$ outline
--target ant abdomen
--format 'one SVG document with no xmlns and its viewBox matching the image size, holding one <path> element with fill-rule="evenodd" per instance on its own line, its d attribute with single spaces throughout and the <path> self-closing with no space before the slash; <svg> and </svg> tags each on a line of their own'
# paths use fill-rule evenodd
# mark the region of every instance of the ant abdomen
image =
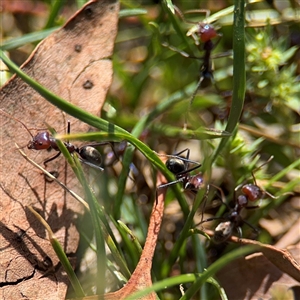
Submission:
<svg viewBox="0 0 300 300">
<path fill-rule="evenodd" d="M 173 173 L 175 175 L 185 171 L 186 169 L 186 165 L 184 161 L 179 158 L 171 158 L 167 160 L 166 165 L 167 169 Z"/>
<path fill-rule="evenodd" d="M 232 234 L 233 229 L 234 227 L 234 223 L 230 221 L 224 221 L 226 222 L 221 222 L 215 229 L 213 239 L 214 243 L 219 244 L 225 242 Z"/>
<path fill-rule="evenodd" d="M 97 166 L 100 166 L 102 162 L 102 157 L 98 150 L 95 148 L 91 146 L 83 146 L 83 147 L 77 150 L 76 150 L 80 156 L 81 158 L 90 163 Z"/>
</svg>

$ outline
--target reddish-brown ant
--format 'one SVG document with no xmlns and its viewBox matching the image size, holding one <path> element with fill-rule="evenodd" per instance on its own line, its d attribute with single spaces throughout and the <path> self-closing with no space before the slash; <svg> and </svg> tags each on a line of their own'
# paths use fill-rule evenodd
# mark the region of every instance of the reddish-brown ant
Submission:
<svg viewBox="0 0 300 300">
<path fill-rule="evenodd" d="M 266 191 L 262 190 L 256 183 L 255 178 L 252 171 L 252 173 L 254 184 L 241 184 L 236 187 L 234 192 L 235 206 L 229 210 L 229 213 L 222 217 L 212 217 L 202 221 L 198 225 L 207 222 L 215 220 L 222 220 L 219 224 L 215 229 L 213 240 L 216 243 L 220 243 L 224 242 L 231 236 L 234 229 L 238 232 L 239 237 L 242 238 L 242 232 L 241 225 L 246 224 L 250 227 L 257 233 L 259 232 L 254 226 L 245 220 L 241 216 L 241 212 L 244 208 L 247 209 L 251 209 L 258 208 L 260 205 L 249 205 L 249 202 L 254 202 L 260 200 L 266 196 L 274 199 L 275 197 Z M 220 191 L 221 195 L 222 203 L 227 206 L 226 202 L 224 201 L 225 197 L 222 190 L 216 187 Z M 271 157 L 268 161 L 256 169 L 257 170 L 270 161 L 274 157 Z M 240 195 L 236 196 L 237 191 L 240 191 Z"/>
<path fill-rule="evenodd" d="M 165 184 L 160 185 L 157 189 L 168 187 L 177 183 L 182 182 L 184 190 L 190 191 L 196 194 L 200 188 L 202 188 L 204 184 L 203 181 L 203 177 L 201 173 L 194 175 L 190 175 L 190 172 L 195 170 L 201 167 L 200 163 L 193 161 L 189 159 L 190 150 L 191 149 L 187 148 L 173 155 L 167 155 L 168 159 L 165 164 L 168 170 L 175 175 L 176 180 Z M 189 168 L 189 163 L 195 164 L 195 167 Z M 179 156 L 186 152 L 186 157 Z"/>
<path fill-rule="evenodd" d="M 198 57 L 192 56 L 182 51 L 171 48 L 182 55 L 186 57 L 201 59 L 203 64 L 200 67 L 200 77 L 198 82 L 196 88 L 191 97 L 190 104 L 191 105 L 200 86 L 201 87 L 206 88 L 212 83 L 214 83 L 213 71 L 211 54 L 213 49 L 216 47 L 220 40 L 221 35 L 216 30 L 212 25 L 202 22 L 196 22 L 185 19 L 184 14 L 174 5 L 175 12 L 176 11 L 180 17 L 185 23 L 193 24 L 197 25 L 191 28 L 187 34 L 193 37 L 197 45 L 199 45 L 199 40 L 201 46 L 200 50 L 205 52 L 203 57 Z M 185 12 L 185 14 L 194 13 L 206 13 L 206 19 L 209 14 L 209 10 L 190 10 Z M 219 37 L 219 39 L 215 42 L 211 41 L 216 38 Z"/>
<path fill-rule="evenodd" d="M 110 144 L 110 142 L 95 143 L 82 146 L 80 148 L 68 142 L 63 142 L 68 151 L 72 154 L 76 152 L 79 156 L 79 160 L 83 163 L 97 169 L 103 170 L 104 169 L 100 166 L 102 162 L 102 157 L 98 150 L 93 147 L 100 146 Z M 49 150 L 53 149 L 58 152 L 56 155 L 44 161 L 44 165 L 53 160 L 57 158 L 61 153 L 60 149 L 58 148 L 56 139 L 48 132 L 41 132 L 34 136 L 32 140 L 27 145 L 28 149 L 41 150 Z M 68 120 L 68 135 L 70 132 L 70 123 Z"/>
<path fill-rule="evenodd" d="M 215 220 L 222 220 L 215 229 L 213 240 L 216 243 L 220 243 L 224 242 L 231 236 L 234 229 L 236 229 L 240 238 L 242 238 L 242 232 L 241 227 L 244 223 L 251 227 L 255 232 L 259 231 L 253 226 L 241 217 L 241 212 L 244 208 L 249 209 L 257 208 L 259 206 L 248 206 L 249 199 L 246 194 L 242 194 L 237 197 L 235 201 L 235 205 L 225 216 L 221 217 L 213 217 L 206 219 L 202 221 L 197 225 L 207 222 Z M 226 205 L 226 202 L 223 200 L 224 196 L 221 190 L 222 198 L 222 203 Z M 250 194 L 253 200 L 256 196 L 250 192 Z M 254 188 L 260 188 L 254 185 L 253 185 Z M 257 200 L 261 198 L 257 198 Z"/>
<path fill-rule="evenodd" d="M 61 152 L 57 144 L 57 140 L 47 131 L 40 132 L 33 136 L 27 126 L 21 121 L 8 114 L 2 110 L 0 111 L 10 118 L 22 124 L 27 131 L 28 131 L 32 138 L 33 139 L 27 143 L 27 148 L 31 150 L 47 150 L 49 151 L 53 149 L 58 152 L 57 154 L 43 162 L 45 166 L 49 162 L 57 158 L 61 153 Z M 102 160 L 102 156 L 95 147 L 104 145 L 111 144 L 110 142 L 95 143 L 82 146 L 80 148 L 68 142 L 64 142 L 65 146 L 70 153 L 71 154 L 76 153 L 79 155 L 79 159 L 82 163 L 94 168 L 98 169 L 102 171 L 104 170 L 101 166 Z M 68 126 L 67 133 L 70 134 L 70 123 L 68 120 Z"/>
</svg>

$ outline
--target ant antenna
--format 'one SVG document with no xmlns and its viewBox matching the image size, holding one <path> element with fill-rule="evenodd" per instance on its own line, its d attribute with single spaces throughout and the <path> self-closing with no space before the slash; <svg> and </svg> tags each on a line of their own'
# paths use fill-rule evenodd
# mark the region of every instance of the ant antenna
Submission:
<svg viewBox="0 0 300 300">
<path fill-rule="evenodd" d="M 184 15 L 179 8 L 175 5 L 173 5 L 173 6 L 175 10 L 182 20 L 183 21 L 186 23 L 189 23 L 189 21 L 185 19 Z"/>
<path fill-rule="evenodd" d="M 28 132 L 33 139 L 33 135 L 32 134 L 26 125 L 20 120 L 12 116 L 1 109 L 0 110 L 2 113 L 3 114 L 10 118 L 11 119 L 16 121 L 23 125 L 23 126 Z"/>
<path fill-rule="evenodd" d="M 204 78 L 202 75 L 197 83 L 196 87 L 192 94 L 190 100 L 189 98 L 189 103 L 187 111 L 185 115 L 185 121 L 183 130 L 187 130 L 188 116 L 188 115 L 191 110 L 192 105 L 195 97 L 200 87 L 202 82 L 204 79 Z"/>
<path fill-rule="evenodd" d="M 267 161 L 263 163 L 259 166 L 251 171 L 252 176 L 254 184 L 257 185 L 256 179 L 255 178 L 254 173 L 261 169 L 261 168 L 269 163 L 274 157 L 273 154 Z"/>
</svg>

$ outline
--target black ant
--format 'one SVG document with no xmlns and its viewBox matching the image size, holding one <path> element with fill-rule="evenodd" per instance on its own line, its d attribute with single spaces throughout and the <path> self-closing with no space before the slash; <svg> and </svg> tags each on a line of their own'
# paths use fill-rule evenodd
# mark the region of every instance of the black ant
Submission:
<svg viewBox="0 0 300 300">
<path fill-rule="evenodd" d="M 201 173 L 194 175 L 190 175 L 190 172 L 197 169 L 201 167 L 200 163 L 193 161 L 189 159 L 190 150 L 191 149 L 187 148 L 173 155 L 166 155 L 169 157 L 165 164 L 168 170 L 174 174 L 176 179 L 174 181 L 158 186 L 157 189 L 168 187 L 177 183 L 182 182 L 184 190 L 190 191 L 196 194 L 199 189 L 203 187 L 203 177 Z M 195 167 L 189 168 L 189 163 L 195 164 Z M 186 157 L 179 156 L 185 152 L 186 152 Z"/>
<path fill-rule="evenodd" d="M 50 151 L 52 149 L 59 152 L 57 154 L 43 162 L 46 167 L 47 163 L 57 158 L 61 153 L 61 152 L 57 144 L 57 140 L 47 131 L 40 132 L 33 136 L 31 132 L 23 122 L 11 116 L 2 110 L 0 110 L 10 118 L 15 120 L 22 124 L 27 131 L 28 131 L 32 138 L 33 139 L 27 143 L 27 148 L 31 150 L 46 150 Z M 95 143 L 82 146 L 80 148 L 68 142 L 63 142 L 68 151 L 72 154 L 76 152 L 79 156 L 79 160 L 83 163 L 89 166 L 103 171 L 104 169 L 100 166 L 102 162 L 102 157 L 98 150 L 94 147 L 110 144 L 110 142 Z M 68 121 L 67 133 L 70 134 L 70 122 Z"/>
</svg>

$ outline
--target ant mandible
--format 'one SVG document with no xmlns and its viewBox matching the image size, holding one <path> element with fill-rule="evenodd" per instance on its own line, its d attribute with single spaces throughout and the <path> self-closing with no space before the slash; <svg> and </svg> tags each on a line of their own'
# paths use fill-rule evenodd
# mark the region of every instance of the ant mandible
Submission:
<svg viewBox="0 0 300 300">
<path fill-rule="evenodd" d="M 203 177 L 201 173 L 194 175 L 190 175 L 190 172 L 195 170 L 201 167 L 201 164 L 195 161 L 189 160 L 190 150 L 191 149 L 187 148 L 173 155 L 165 155 L 170 158 L 168 158 L 165 164 L 168 170 L 174 174 L 176 179 L 174 181 L 158 186 L 157 189 L 168 187 L 177 183 L 181 182 L 184 190 L 190 191 L 196 194 L 200 188 L 204 186 Z M 195 167 L 189 168 L 189 163 L 195 164 Z M 179 156 L 186 152 L 186 157 Z"/>
<path fill-rule="evenodd" d="M 61 152 L 57 144 L 57 140 L 47 131 L 40 132 L 33 136 L 27 126 L 20 120 L 15 118 L 2 110 L 0 111 L 10 118 L 22 124 L 31 136 L 33 138 L 27 143 L 27 148 L 31 150 L 47 150 L 49 151 L 53 149 L 58 152 L 57 154 L 43 162 L 46 168 L 47 163 L 55 159 L 60 156 Z M 79 155 L 79 159 L 82 163 L 94 168 L 98 169 L 102 171 L 105 170 L 101 166 L 102 160 L 102 156 L 95 147 L 104 145 L 111 144 L 110 142 L 95 143 L 82 146 L 80 148 L 68 142 L 63 142 L 70 154 L 76 153 Z M 70 122 L 68 121 L 67 133 L 70 134 Z M 113 152 L 114 150 L 112 146 Z"/>
</svg>

